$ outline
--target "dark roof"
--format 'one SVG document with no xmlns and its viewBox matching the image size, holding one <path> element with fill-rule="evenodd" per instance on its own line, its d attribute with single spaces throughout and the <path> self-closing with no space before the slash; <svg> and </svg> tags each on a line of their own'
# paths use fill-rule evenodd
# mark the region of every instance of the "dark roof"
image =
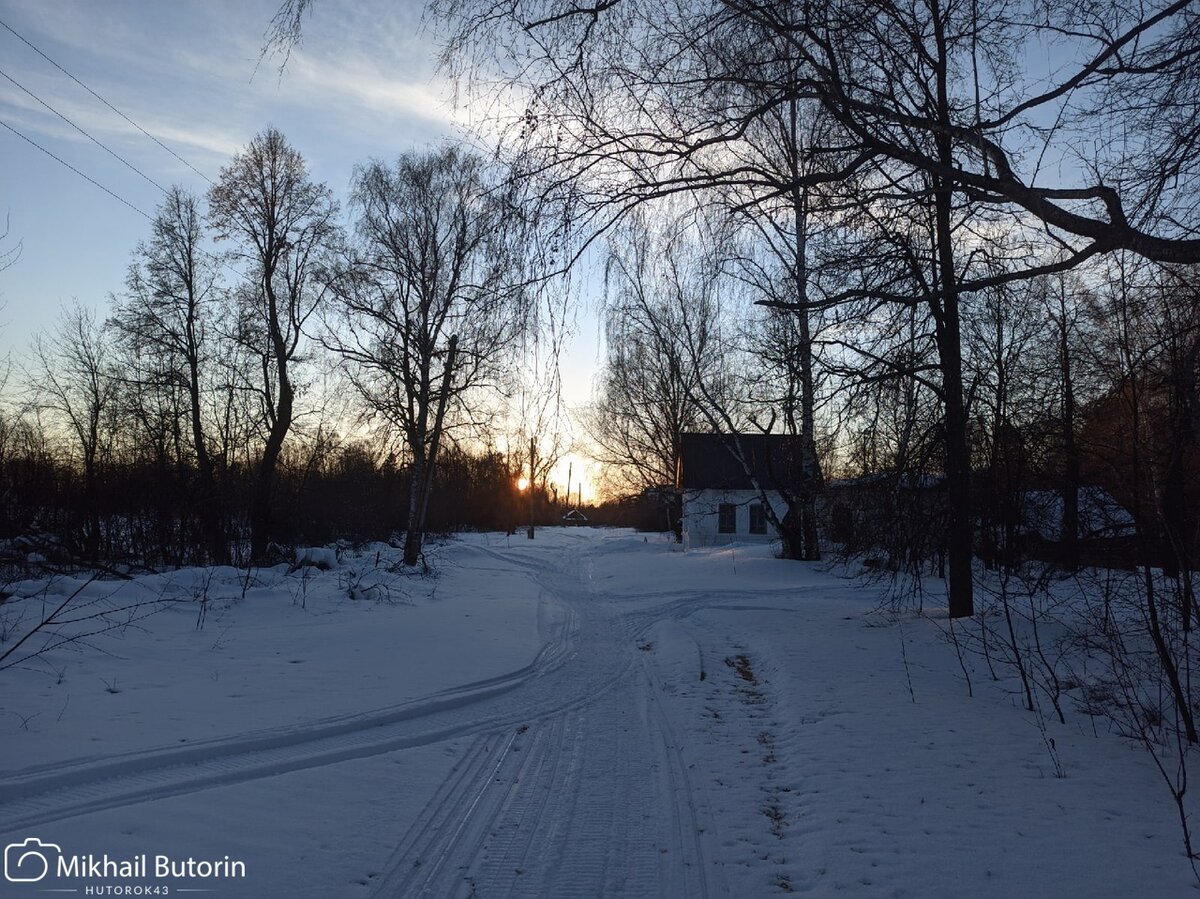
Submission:
<svg viewBox="0 0 1200 899">
<path fill-rule="evenodd" d="M 800 442 L 798 438 L 788 435 L 758 434 L 690 434 L 682 434 L 678 479 L 679 489 L 752 489 L 753 485 L 746 471 L 747 465 L 763 489 L 776 489 L 799 481 Z"/>
</svg>

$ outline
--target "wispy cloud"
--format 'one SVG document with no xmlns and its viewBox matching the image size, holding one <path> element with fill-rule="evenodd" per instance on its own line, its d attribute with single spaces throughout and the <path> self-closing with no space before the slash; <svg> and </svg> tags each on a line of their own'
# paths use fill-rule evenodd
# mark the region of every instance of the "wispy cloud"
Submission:
<svg viewBox="0 0 1200 899">
<path fill-rule="evenodd" d="M 21 81 L 35 94 L 81 129 L 120 153 L 135 153 L 139 156 L 161 154 L 163 165 L 171 162 L 166 154 L 133 125 L 86 95 L 81 98 L 69 96 L 75 85 L 55 83 L 45 77 Z M 150 133 L 186 157 L 198 152 L 207 157 L 200 161 L 210 165 L 236 152 L 241 142 L 239 136 L 222 128 L 200 125 L 193 121 L 174 119 L 126 102 L 122 111 Z M 53 139 L 89 143 L 87 137 L 28 94 L 6 81 L 0 81 L 0 112 L 12 118 L 19 118 L 24 127 Z"/>
<path fill-rule="evenodd" d="M 401 118 L 415 117 L 452 126 L 457 120 L 457 115 L 436 82 L 422 82 L 391 76 L 366 60 L 321 59 L 305 53 L 296 53 L 293 57 L 285 77 L 295 90 L 321 104 L 333 104 L 333 108 L 351 106 L 361 111 Z"/>
</svg>

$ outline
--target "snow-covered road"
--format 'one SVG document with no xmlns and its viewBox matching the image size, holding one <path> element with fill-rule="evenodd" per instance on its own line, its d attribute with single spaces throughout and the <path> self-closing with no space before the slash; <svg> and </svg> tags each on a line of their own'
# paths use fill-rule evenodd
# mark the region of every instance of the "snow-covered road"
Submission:
<svg viewBox="0 0 1200 899">
<path fill-rule="evenodd" d="M 541 552 L 541 544 L 519 554 L 486 551 L 526 567 L 543 594 L 566 607 L 565 625 L 555 637 L 566 649 L 549 663 L 537 666 L 513 692 L 457 710 L 481 731 L 389 859 L 372 889 L 380 896 L 460 895 L 507 896 L 727 895 L 728 890 L 712 838 L 711 811 L 696 784 L 661 696 L 645 631 L 662 616 L 629 610 L 597 590 L 592 575 L 595 544 L 581 542 Z M 684 605 L 676 604 L 675 615 L 684 615 Z"/>
<path fill-rule="evenodd" d="M 271 708 L 304 696 L 263 690 L 256 721 L 206 738 L 170 740 L 170 728 L 125 716 L 111 734 L 86 714 L 102 750 L 92 752 L 68 721 L 8 734 L 0 794 L 0 835 L 7 844 L 34 836 L 74 853 L 244 859 L 246 878 L 172 883 L 232 896 L 756 896 L 793 892 L 872 896 L 1147 895 L 1188 895 L 1188 878 L 1168 804 L 1145 759 L 1116 740 L 1095 737 L 1079 723 L 1052 731 L 1069 776 L 1055 777 L 1042 735 L 1001 693 L 968 699 L 954 656 L 919 619 L 902 631 L 871 616 L 876 597 L 861 586 L 746 546 L 686 555 L 661 538 L 620 533 L 544 530 L 532 541 L 476 535 L 448 546 L 436 598 L 365 620 L 370 632 L 405 628 L 407 614 L 435 616 L 405 659 L 389 659 L 402 701 L 382 705 L 347 647 L 330 646 L 320 680 L 357 678 L 334 709 L 326 699 L 303 715 Z M 31 895 L 34 886 L 4 883 L 0 895 Z M 168 670 L 122 675 L 170 682 Z M 65 884 L 142 882 L 113 878 Z"/>
</svg>

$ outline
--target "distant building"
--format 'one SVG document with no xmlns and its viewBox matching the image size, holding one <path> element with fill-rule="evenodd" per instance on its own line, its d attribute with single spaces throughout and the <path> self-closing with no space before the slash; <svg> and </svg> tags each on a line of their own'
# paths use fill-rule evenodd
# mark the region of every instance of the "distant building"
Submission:
<svg viewBox="0 0 1200 899">
<path fill-rule="evenodd" d="M 1137 533 L 1133 515 L 1102 487 L 1084 484 L 1077 492 L 1078 534 L 1080 540 L 1135 538 Z M 1026 491 L 1021 498 L 1021 521 L 1018 533 L 1035 536 L 1046 542 L 1057 542 L 1062 539 L 1064 514 L 1062 492 L 1053 490 Z"/>
<path fill-rule="evenodd" d="M 677 481 L 682 507 L 682 539 L 686 548 L 741 542 L 767 542 L 779 538 L 763 505 L 763 493 L 777 517 L 782 519 L 789 509 L 779 489 L 797 483 L 800 441 L 788 435 L 742 434 L 693 434 L 682 434 Z M 764 493 L 754 488 L 755 480 Z"/>
<path fill-rule="evenodd" d="M 578 509 L 573 509 L 562 515 L 562 521 L 564 525 L 583 525 L 587 524 L 588 518 Z"/>
</svg>

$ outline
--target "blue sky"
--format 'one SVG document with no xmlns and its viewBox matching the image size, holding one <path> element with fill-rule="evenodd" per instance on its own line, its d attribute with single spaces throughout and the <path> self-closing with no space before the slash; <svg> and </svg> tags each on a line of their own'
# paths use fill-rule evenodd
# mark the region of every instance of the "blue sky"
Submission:
<svg viewBox="0 0 1200 899">
<path fill-rule="evenodd" d="M 281 76 L 276 61 L 258 62 L 265 32 L 279 0 L 0 0 L 0 19 L 210 179 L 257 132 L 269 124 L 279 127 L 308 160 L 313 174 L 344 198 L 354 164 L 453 137 L 469 120 L 470 108 L 453 103 L 453 86 L 436 71 L 436 40 L 421 27 L 422 4 L 413 0 L 319 0 L 305 22 L 304 41 Z M 10 236 L 3 249 L 19 239 L 24 245 L 19 263 L 0 274 L 0 356 L 19 356 L 38 330 L 52 323 L 62 305 L 75 299 L 103 310 L 108 293 L 120 291 L 132 249 L 148 232 L 148 220 L 6 129 L 0 128 L 0 217 L 9 216 Z M 202 195 L 208 183 L 100 102 L 1 26 L 0 69 L 162 186 L 178 183 Z M 146 213 L 152 214 L 162 195 L 156 187 L 85 137 L 11 81 L 0 76 L 0 119 Z M 583 332 L 569 354 L 572 364 L 564 378 L 567 400 L 574 404 L 585 400 L 596 355 L 595 326 L 585 314 Z"/>
</svg>

